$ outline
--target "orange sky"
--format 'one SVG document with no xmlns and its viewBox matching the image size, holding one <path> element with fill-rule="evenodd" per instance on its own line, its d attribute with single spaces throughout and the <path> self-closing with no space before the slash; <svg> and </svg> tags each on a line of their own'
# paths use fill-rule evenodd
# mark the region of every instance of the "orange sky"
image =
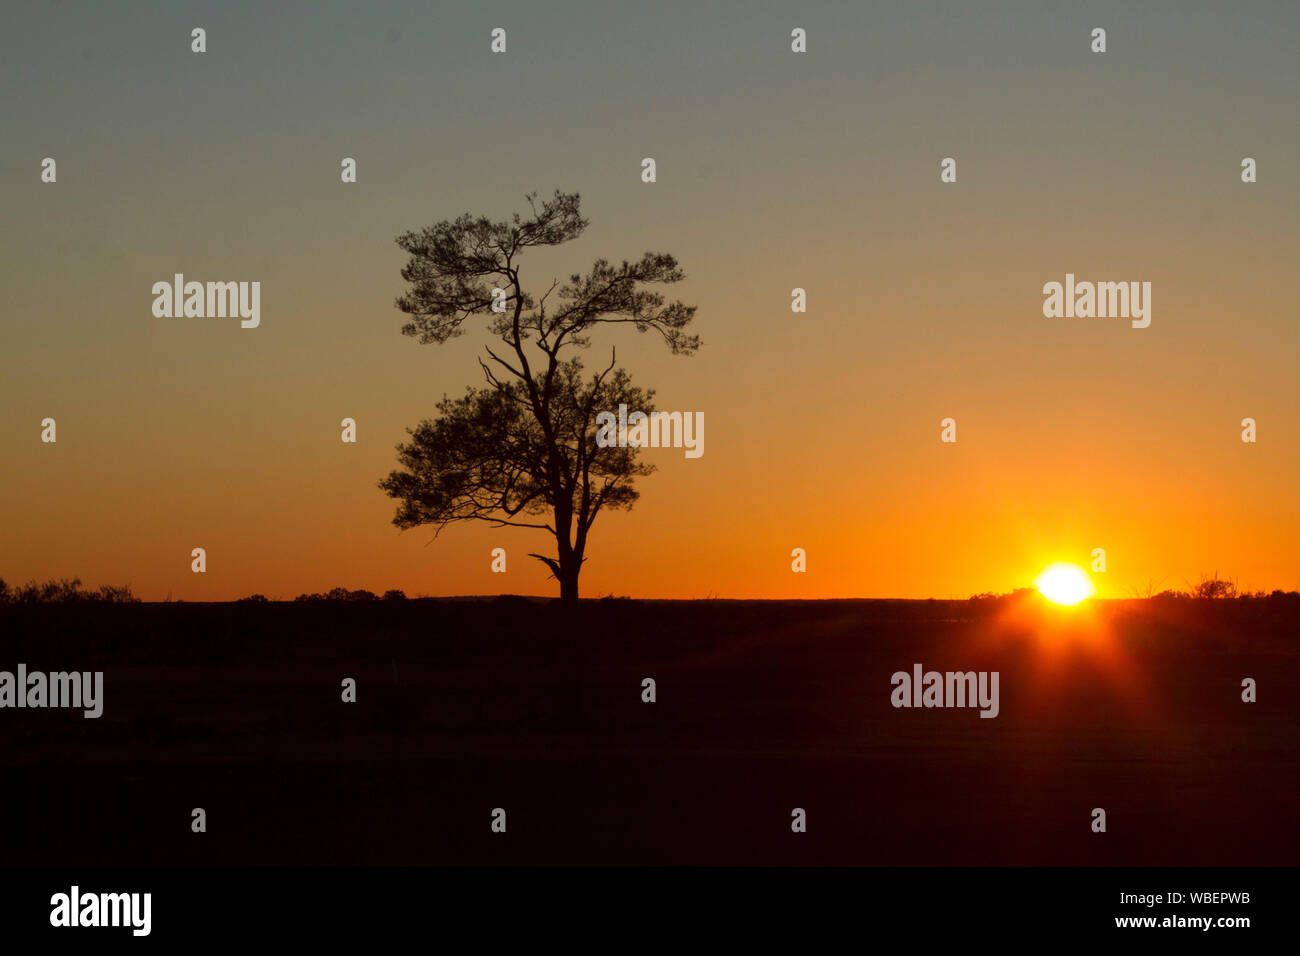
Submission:
<svg viewBox="0 0 1300 956">
<path fill-rule="evenodd" d="M 283 598 L 340 586 L 421 594 L 556 593 L 530 552 L 548 547 L 543 532 L 468 527 L 399 533 L 377 481 L 395 466 L 394 446 L 444 395 L 480 382 L 481 329 L 440 348 L 401 336 L 398 233 L 470 211 L 504 219 L 530 190 L 577 189 L 593 226 L 575 244 L 525 258 L 523 277 L 535 291 L 593 261 L 670 250 L 690 276 L 674 293 L 695 306 L 702 351 L 688 360 L 624 330 L 597 338 L 590 365 L 611 347 L 662 408 L 705 413 L 704 457 L 652 448 L 638 508 L 597 521 L 581 586 L 585 597 L 960 597 L 1028 585 L 1045 564 L 1108 552 L 1101 596 L 1185 587 L 1215 570 L 1249 588 L 1300 588 L 1294 256 L 1298 185 L 1285 166 L 1296 153 L 1295 12 L 1224 35 L 1207 7 L 1177 23 L 1114 10 L 1110 59 L 1089 56 L 1081 24 L 1031 13 L 1001 23 L 896 11 L 882 24 L 830 6 L 809 15 L 815 46 L 800 60 L 781 41 L 785 16 L 697 23 L 690 35 L 644 12 L 612 34 L 598 15 L 570 31 L 519 8 L 509 57 L 492 62 L 476 42 L 447 46 L 446 28 L 349 24 L 333 11 L 303 25 L 228 13 L 221 48 L 200 59 L 173 47 L 167 22 L 146 27 L 147 63 L 120 51 L 124 29 L 104 10 L 68 22 L 19 24 L 28 50 L 6 58 L 7 79 L 30 92 L 6 105 L 4 330 L 0 332 L 0 576 L 11 582 L 66 576 L 132 586 L 143 598 L 228 599 L 256 592 Z M 261 281 L 262 325 L 152 317 L 150 286 L 178 271 L 193 279 Z M 1118 319 L 1044 319 L 1041 286 L 1069 272 L 1082 279 L 1151 281 L 1152 326 L 1139 330 Z M 939 184 L 939 159 L 958 157 L 958 183 Z M 339 183 L 340 157 L 358 158 L 359 182 Z M 1241 184 L 1239 162 L 1257 157 L 1261 181 Z M 358 420 L 358 445 L 338 441 L 343 416 Z M 39 183 L 39 160 L 58 159 L 58 183 Z M 659 182 L 640 183 L 641 157 L 657 157 Z M 208 573 L 190 573 L 190 548 L 207 548 Z M 808 289 L 809 312 L 791 314 L 790 289 Z M 39 442 L 43 417 L 58 419 L 57 445 Z M 490 573 L 491 549 L 507 548 L 508 574 Z M 808 550 L 808 574 L 790 572 L 791 548 Z M 930 51 L 929 71 L 917 75 L 906 49 Z M 958 443 L 939 443 L 942 418 L 957 419 Z M 1241 418 L 1259 421 L 1258 443 L 1240 442 Z M 1243 65 L 1211 76 L 1200 57 Z M 577 51 L 600 38 L 599 55 L 578 62 Z M 446 97 L 426 96 L 434 77 L 447 80 Z"/>
</svg>

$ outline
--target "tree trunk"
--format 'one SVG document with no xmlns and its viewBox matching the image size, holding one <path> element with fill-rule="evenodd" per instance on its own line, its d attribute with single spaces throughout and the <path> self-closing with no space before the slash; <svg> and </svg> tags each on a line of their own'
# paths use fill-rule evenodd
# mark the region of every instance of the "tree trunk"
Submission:
<svg viewBox="0 0 1300 956">
<path fill-rule="evenodd" d="M 581 563 L 577 561 L 572 561 L 570 566 L 561 566 L 560 581 L 560 597 L 563 602 L 577 602 L 579 594 L 578 585 L 578 579 Z"/>
</svg>

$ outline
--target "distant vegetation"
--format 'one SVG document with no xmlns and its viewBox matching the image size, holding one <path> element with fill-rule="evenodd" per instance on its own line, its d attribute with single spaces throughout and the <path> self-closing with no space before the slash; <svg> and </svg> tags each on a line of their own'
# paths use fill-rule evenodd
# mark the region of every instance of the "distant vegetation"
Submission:
<svg viewBox="0 0 1300 956">
<path fill-rule="evenodd" d="M 1240 590 L 1234 580 L 1220 578 L 1216 573 L 1212 575 L 1202 575 L 1200 581 L 1186 590 L 1168 589 L 1156 592 L 1154 587 L 1148 587 L 1145 593 L 1136 593 L 1134 597 L 1162 601 L 1221 600 L 1272 600 L 1300 598 L 1300 592 L 1276 590 L 1268 592 L 1262 590 L 1252 591 Z M 971 595 L 969 601 L 979 606 L 990 606 L 1023 599 L 1037 593 L 1035 588 L 1025 587 L 1006 593 L 987 592 Z"/>
<path fill-rule="evenodd" d="M 339 602 L 364 602 L 382 600 L 387 601 L 406 600 L 406 596 L 403 591 L 394 589 L 386 591 L 381 598 L 369 590 L 350 590 L 339 586 L 325 593 L 302 594 L 295 598 L 295 602 L 318 602 L 322 601 Z"/>
<path fill-rule="evenodd" d="M 1212 575 L 1202 575 L 1199 582 L 1186 591 L 1174 590 L 1165 590 L 1149 596 L 1159 600 L 1252 600 L 1300 598 L 1300 592 L 1276 590 L 1271 592 L 1239 590 L 1236 581 L 1219 578 L 1217 572 Z"/>
<path fill-rule="evenodd" d="M 12 587 L 0 578 L 0 605 L 91 603 L 109 603 L 114 604 L 141 603 L 141 599 L 134 595 L 129 586 L 103 586 L 95 590 L 83 589 L 79 577 L 38 582 L 34 580 L 18 587 Z M 305 593 L 295 597 L 294 602 L 347 602 L 404 601 L 408 598 L 402 590 L 388 589 L 381 597 L 368 590 L 353 590 L 337 587 L 325 593 Z M 260 593 L 237 599 L 234 603 L 269 603 L 271 599 Z M 186 603 L 182 601 L 172 601 L 169 595 L 166 603 Z"/>
<path fill-rule="evenodd" d="M 0 604 L 34 604 L 86 602 L 119 604 L 140 602 L 127 585 L 119 587 L 106 585 L 96 590 L 83 589 L 79 578 L 51 580 L 41 583 L 34 580 L 13 589 L 4 580 L 0 578 Z"/>
<path fill-rule="evenodd" d="M 1001 603 L 1014 600 L 1019 600 L 1038 593 L 1036 589 L 1031 587 L 1018 588 L 1011 592 L 1001 594 L 990 592 L 984 592 L 972 595 L 969 600 L 974 603 L 980 604 L 987 603 Z"/>
</svg>

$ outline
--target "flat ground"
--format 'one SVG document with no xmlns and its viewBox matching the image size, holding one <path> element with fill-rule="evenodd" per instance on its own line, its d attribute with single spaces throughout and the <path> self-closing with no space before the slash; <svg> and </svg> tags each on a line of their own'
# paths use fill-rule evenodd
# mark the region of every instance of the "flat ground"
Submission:
<svg viewBox="0 0 1300 956">
<path fill-rule="evenodd" d="M 1069 615 L 1043 606 L 957 602 L 590 602 L 571 614 L 552 604 L 509 598 L 480 602 L 268 603 L 13 607 L 0 609 L 0 670 L 104 670 L 104 717 L 91 721 L 69 711 L 0 710 L 0 807 L 6 865 L 635 863 L 678 864 L 1294 865 L 1300 862 L 1300 602 L 1114 602 Z M 920 662 L 928 670 L 998 670 L 1001 714 L 982 720 L 975 709 L 895 709 L 890 675 Z M 1258 703 L 1240 701 L 1244 677 L 1258 680 Z M 194 807 L 207 810 L 208 833 L 190 832 Z M 808 833 L 790 832 L 794 807 L 807 811 Z M 356 704 L 339 699 L 345 677 L 358 681 Z M 1090 831 L 1095 806 L 1107 810 L 1107 833 Z M 489 830 L 495 807 L 507 810 L 507 833 Z M 657 703 L 640 700 L 645 676 L 657 681 Z"/>
</svg>

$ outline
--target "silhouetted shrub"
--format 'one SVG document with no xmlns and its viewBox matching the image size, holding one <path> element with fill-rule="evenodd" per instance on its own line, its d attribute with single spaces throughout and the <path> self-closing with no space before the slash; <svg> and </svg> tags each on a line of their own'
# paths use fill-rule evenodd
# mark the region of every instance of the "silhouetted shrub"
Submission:
<svg viewBox="0 0 1300 956">
<path fill-rule="evenodd" d="M 324 594 L 320 593 L 302 594 L 295 598 L 294 602 L 367 602 L 379 600 L 378 596 L 368 590 L 350 590 L 341 587 L 337 587 Z"/>
<path fill-rule="evenodd" d="M 1192 593 L 1195 598 L 1210 600 L 1231 599 L 1238 596 L 1236 582 L 1220 579 L 1216 573 L 1211 576 L 1202 576 L 1201 580 L 1194 588 Z"/>
<path fill-rule="evenodd" d="M 108 603 L 140 603 L 140 599 L 133 595 L 129 586 L 115 586 L 105 585 L 100 587 L 97 596 L 89 598 L 93 600 L 98 600 Z"/>
<path fill-rule="evenodd" d="M 407 599 L 406 595 L 402 590 L 396 589 L 391 589 L 384 592 L 382 599 L 386 601 L 403 601 Z"/>
<path fill-rule="evenodd" d="M 0 579 L 0 604 L 70 603 L 79 602 L 121 603 L 139 603 L 140 599 L 133 594 L 128 586 L 103 586 L 94 591 L 83 589 L 79 578 L 51 580 L 43 583 L 33 580 L 13 590 Z"/>
</svg>

